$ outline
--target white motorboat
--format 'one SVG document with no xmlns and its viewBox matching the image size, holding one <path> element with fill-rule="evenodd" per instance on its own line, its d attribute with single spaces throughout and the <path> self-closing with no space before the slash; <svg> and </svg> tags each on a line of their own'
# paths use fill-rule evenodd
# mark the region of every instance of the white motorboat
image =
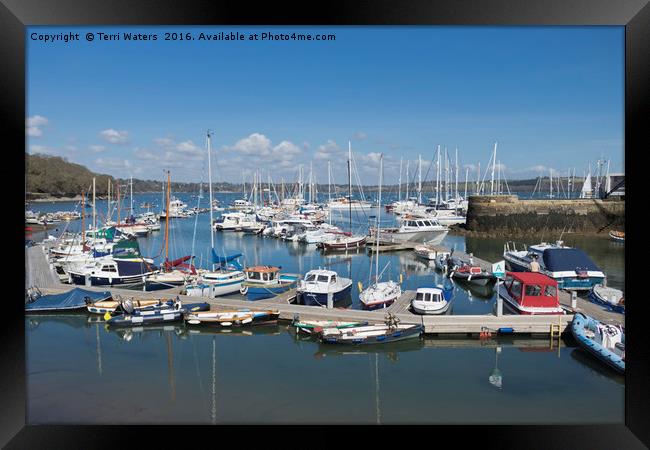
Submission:
<svg viewBox="0 0 650 450">
<path fill-rule="evenodd" d="M 425 259 L 430 260 L 434 260 L 439 257 L 447 257 L 450 253 L 449 251 L 443 248 L 430 245 L 422 244 L 424 245 L 419 245 L 414 248 L 414 252 L 416 256 Z"/>
<path fill-rule="evenodd" d="M 328 296 L 332 296 L 332 302 L 335 303 L 348 297 L 351 291 L 352 279 L 341 277 L 334 271 L 323 269 L 316 269 L 306 273 L 304 280 L 300 280 L 297 287 L 298 296 L 301 303 L 308 305 L 327 306 L 328 302 Z"/>
<path fill-rule="evenodd" d="M 435 245 L 441 243 L 449 231 L 449 227 L 440 224 L 435 218 L 412 216 L 403 216 L 400 220 L 400 226 L 392 228 L 379 228 L 379 239 L 383 242 L 397 243 L 404 242 L 425 242 L 430 245 Z M 370 237 L 376 237 L 376 228 L 370 228 Z"/>
<path fill-rule="evenodd" d="M 235 212 L 233 213 L 226 213 L 214 222 L 213 229 L 221 231 L 242 231 L 243 228 L 253 226 L 257 223 L 255 215 L 248 214 L 241 212 Z"/>
<path fill-rule="evenodd" d="M 438 315 L 445 314 L 449 311 L 451 304 L 451 299 L 453 292 L 453 288 L 448 289 L 444 289 L 442 285 L 438 285 L 434 287 L 422 287 L 417 289 L 415 298 L 411 302 L 411 307 L 415 313 L 425 315 Z"/>
</svg>

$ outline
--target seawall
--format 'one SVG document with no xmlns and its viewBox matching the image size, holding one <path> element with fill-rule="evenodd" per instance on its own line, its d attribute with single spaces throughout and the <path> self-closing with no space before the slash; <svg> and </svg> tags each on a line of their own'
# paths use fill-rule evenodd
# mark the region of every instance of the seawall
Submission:
<svg viewBox="0 0 650 450">
<path fill-rule="evenodd" d="M 625 225 L 625 202 L 621 200 L 575 199 L 521 200 L 515 195 L 500 195 L 496 196 L 469 196 L 466 229 L 473 232 L 477 232 L 497 234 L 512 234 L 535 233 L 543 230 L 582 233 L 599 233 L 606 232 L 612 229 L 623 230 Z"/>
</svg>

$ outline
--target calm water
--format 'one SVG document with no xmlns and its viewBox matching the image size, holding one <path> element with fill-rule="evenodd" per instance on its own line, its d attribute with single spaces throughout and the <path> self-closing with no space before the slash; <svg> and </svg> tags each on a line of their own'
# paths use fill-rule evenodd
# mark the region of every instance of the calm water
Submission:
<svg viewBox="0 0 650 450">
<path fill-rule="evenodd" d="M 183 325 L 109 331 L 98 318 L 82 314 L 26 316 L 28 392 L 28 423 L 401 423 L 623 423 L 624 379 L 582 353 L 568 337 L 559 348 L 547 339 L 494 339 L 485 344 L 477 339 L 431 338 L 370 348 L 334 348 L 299 338 L 284 325 L 226 332 L 187 328 Z M 243 253 L 246 264 L 279 264 L 285 272 L 304 273 L 313 267 L 328 267 L 367 286 L 372 261 L 365 251 L 323 255 L 313 246 L 233 233 L 215 233 L 215 249 L 221 253 Z M 206 265 L 210 244 L 209 213 L 195 217 L 171 221 L 169 258 L 195 254 L 199 265 Z M 624 246 L 599 238 L 564 235 L 564 242 L 584 249 L 607 274 L 611 287 L 624 287 Z M 387 267 L 383 279 L 402 277 L 405 290 L 444 281 L 427 263 L 406 252 L 380 254 L 380 271 Z M 448 236 L 443 243 L 491 261 L 500 260 L 505 240 Z M 485 314 L 492 310 L 495 300 L 493 293 L 470 291 L 456 284 L 453 314 Z M 140 240 L 142 253 L 160 262 L 164 257 L 164 222 L 162 230 Z M 75 203 L 33 204 L 29 207 L 35 211 L 73 210 Z M 158 212 L 162 195 L 142 194 L 133 199 L 135 212 L 143 201 L 155 202 L 154 212 Z M 353 232 L 366 230 L 369 216 L 353 213 Z M 215 194 L 224 204 L 241 197 L 237 194 Z M 188 194 L 177 195 L 191 207 L 197 206 L 197 199 Z M 345 212 L 333 220 L 348 230 L 348 216 Z M 351 300 L 353 308 L 359 308 L 358 293 L 355 282 Z M 382 223 L 388 225 L 395 219 L 382 212 Z M 106 214 L 106 202 L 98 202 L 98 213 Z M 69 223 L 69 230 L 78 230 L 81 221 Z M 528 244 L 538 242 L 540 237 L 530 237 Z M 500 373 L 503 386 L 495 385 Z M 560 236 L 542 236 L 550 241 Z"/>
</svg>

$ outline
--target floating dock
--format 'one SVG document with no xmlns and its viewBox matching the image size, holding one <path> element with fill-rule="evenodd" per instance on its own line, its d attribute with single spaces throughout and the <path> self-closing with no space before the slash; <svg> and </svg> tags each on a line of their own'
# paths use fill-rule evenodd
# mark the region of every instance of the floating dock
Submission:
<svg viewBox="0 0 650 450">
<path fill-rule="evenodd" d="M 148 292 L 129 289 L 109 288 L 113 295 L 125 298 L 147 298 L 166 299 L 178 297 L 185 303 L 205 301 L 210 304 L 213 310 L 249 308 L 254 309 L 274 309 L 279 311 L 281 320 L 292 320 L 297 317 L 304 320 L 324 320 L 367 321 L 371 323 L 383 323 L 387 314 L 392 314 L 404 324 L 422 324 L 426 334 L 438 335 L 453 334 L 459 335 L 508 334 L 552 335 L 567 332 L 573 316 L 572 311 L 580 311 L 606 323 L 624 324 L 624 315 L 609 312 L 586 300 L 578 298 L 575 310 L 571 309 L 571 295 L 561 290 L 560 295 L 561 303 L 570 312 L 565 315 L 526 315 L 506 314 L 499 316 L 494 314 L 476 315 L 436 315 L 426 316 L 414 314 L 410 310 L 410 302 L 416 292 L 410 290 L 405 291 L 396 302 L 386 308 L 371 311 L 340 308 L 329 308 L 296 304 L 296 290 L 292 289 L 273 298 L 251 302 L 240 296 L 230 296 L 213 298 L 191 297 L 179 294 L 181 288 Z M 36 286 L 45 294 L 66 292 L 76 286 L 61 283 L 47 260 L 47 252 L 42 245 L 26 248 L 26 287 Z M 90 290 L 105 291 L 108 287 L 84 287 Z M 474 257 L 475 263 L 492 265 L 487 262 Z"/>
</svg>

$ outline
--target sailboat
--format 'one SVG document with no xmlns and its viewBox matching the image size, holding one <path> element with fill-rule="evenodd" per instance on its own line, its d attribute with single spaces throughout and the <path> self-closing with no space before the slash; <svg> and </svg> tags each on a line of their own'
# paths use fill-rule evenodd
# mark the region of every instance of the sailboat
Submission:
<svg viewBox="0 0 650 450">
<path fill-rule="evenodd" d="M 245 279 L 245 275 L 240 264 L 239 265 L 238 258 L 243 255 L 238 254 L 221 257 L 217 255 L 214 249 L 214 228 L 210 225 L 212 266 L 212 270 L 199 270 L 197 281 L 186 286 L 186 291 L 188 296 L 206 296 L 212 298 L 219 296 L 237 292 L 243 292 L 242 283 Z M 213 199 L 211 173 L 211 132 L 207 131 L 209 193 L 210 205 L 213 205 Z M 213 224 L 213 209 L 210 207 L 210 224 Z"/>
<path fill-rule="evenodd" d="M 196 274 L 196 270 L 192 264 L 184 264 L 184 261 L 191 260 L 192 256 L 187 256 L 173 261 L 169 261 L 169 221 L 171 214 L 166 214 L 165 243 L 166 254 L 164 263 L 161 267 L 161 272 L 149 275 L 146 279 L 145 283 L 147 291 L 165 289 L 182 286 Z M 170 211 L 170 190 L 171 184 L 170 173 L 168 170 L 168 188 L 167 192 L 166 211 Z M 180 270 L 173 267 L 183 266 L 186 270 Z"/>
<path fill-rule="evenodd" d="M 379 268 L 379 252 L 375 252 L 375 263 L 376 268 L 375 283 L 359 293 L 359 298 L 365 309 L 372 309 L 380 307 L 385 307 L 396 301 L 401 296 L 401 287 L 396 281 L 392 281 L 379 282 L 380 277 Z M 378 198 L 379 206 L 378 211 L 376 228 L 379 229 L 380 218 L 381 214 L 381 197 L 383 162 L 383 153 L 380 157 L 379 191 Z M 376 233 L 376 245 L 379 246 L 379 233 Z M 361 291 L 361 283 L 359 283 Z"/>
<path fill-rule="evenodd" d="M 366 235 L 352 235 L 352 201 L 347 201 L 347 205 L 349 210 L 349 218 L 350 230 L 349 234 L 335 234 L 328 238 L 324 239 L 316 245 L 324 250 L 344 250 L 362 247 L 366 244 Z M 349 187 L 349 198 L 351 199 L 352 180 L 351 169 L 351 147 L 349 143 L 348 173 Z"/>
<path fill-rule="evenodd" d="M 364 199 L 359 200 L 355 199 L 352 199 L 351 189 L 350 188 L 348 197 L 344 196 L 332 199 L 327 203 L 327 207 L 330 211 L 333 210 L 343 210 L 350 209 L 361 210 L 370 208 L 374 208 L 372 204 Z M 349 158 L 348 160 L 349 170 L 351 170 L 350 164 L 352 164 L 352 159 L 351 144 L 349 141 Z M 350 173 L 350 187 L 351 185 L 351 171 Z M 361 192 L 362 196 L 364 194 Z"/>
</svg>

